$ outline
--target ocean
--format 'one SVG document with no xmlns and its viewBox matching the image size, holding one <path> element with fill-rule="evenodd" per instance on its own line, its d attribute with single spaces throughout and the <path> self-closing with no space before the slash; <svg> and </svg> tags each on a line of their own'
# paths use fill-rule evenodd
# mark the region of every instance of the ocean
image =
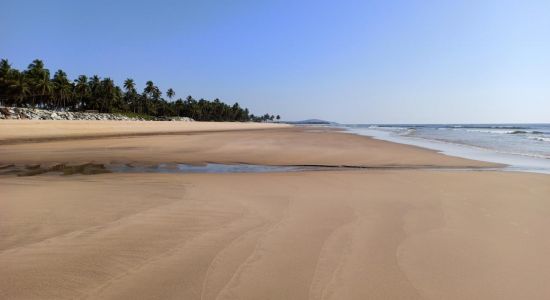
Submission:
<svg viewBox="0 0 550 300">
<path fill-rule="evenodd" d="M 413 145 L 436 150 L 448 155 L 509 165 L 507 170 L 543 173 L 550 173 L 550 124 L 428 124 L 422 125 L 412 124 L 379 125 L 375 124 L 351 124 L 342 126 L 352 133 L 369 136 L 379 139 L 400 143 Z"/>
</svg>

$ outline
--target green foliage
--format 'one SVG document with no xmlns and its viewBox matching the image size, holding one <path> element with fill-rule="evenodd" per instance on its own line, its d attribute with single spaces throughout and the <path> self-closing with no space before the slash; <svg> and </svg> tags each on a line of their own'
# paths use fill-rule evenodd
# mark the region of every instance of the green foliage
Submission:
<svg viewBox="0 0 550 300">
<path fill-rule="evenodd" d="M 37 107 L 47 109 L 60 109 L 74 111 L 96 110 L 103 113 L 118 113 L 131 117 L 140 117 L 147 120 L 165 117 L 189 117 L 199 121 L 253 121 L 258 122 L 273 121 L 276 117 L 268 114 L 258 117 L 250 114 L 248 108 L 243 108 L 237 103 L 229 105 L 217 99 L 210 101 L 204 99 L 196 100 L 190 96 L 185 99 L 172 100 L 177 93 L 171 88 L 166 91 L 169 102 L 162 98 L 162 91 L 151 81 L 147 81 L 142 94 L 138 93 L 134 80 L 130 78 L 126 79 L 123 84 L 123 89 L 116 85 L 113 80 L 107 77 L 103 79 L 96 75 L 91 76 L 81 75 L 73 81 L 69 80 L 66 73 L 61 70 L 56 71 L 52 77 L 42 61 L 37 59 L 30 63 L 25 71 L 20 71 L 12 68 L 7 59 L 1 59 L 0 64 L 0 103 L 6 106 Z"/>
</svg>

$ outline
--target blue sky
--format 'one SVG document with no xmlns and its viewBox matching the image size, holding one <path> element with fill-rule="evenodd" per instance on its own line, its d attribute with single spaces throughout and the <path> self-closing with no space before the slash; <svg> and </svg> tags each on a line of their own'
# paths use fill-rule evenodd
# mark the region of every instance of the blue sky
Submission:
<svg viewBox="0 0 550 300">
<path fill-rule="evenodd" d="M 247 106 L 255 113 L 276 113 L 288 120 L 318 118 L 347 123 L 447 123 L 550 122 L 550 1 L 238 1 L 165 1 L 54 1 L 0 0 L 0 57 L 9 59 L 15 68 L 25 68 L 34 58 L 41 58 L 52 71 L 61 68 L 73 78 L 80 74 L 110 76 L 120 85 L 126 77 L 133 77 L 142 87 L 146 80 L 153 80 L 163 91 L 172 86 L 178 97 L 217 98 Z"/>
</svg>

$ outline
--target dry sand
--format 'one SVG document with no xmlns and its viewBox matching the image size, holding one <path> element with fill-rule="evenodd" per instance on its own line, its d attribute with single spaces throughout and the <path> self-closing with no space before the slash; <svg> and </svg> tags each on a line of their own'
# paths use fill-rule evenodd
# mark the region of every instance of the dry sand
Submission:
<svg viewBox="0 0 550 300">
<path fill-rule="evenodd" d="M 387 170 L 359 170 L 250 174 L 113 174 L 64 176 L 48 175 L 29 177 L 0 176 L 0 298 L 5 299 L 446 299 L 549 299 L 550 254 L 550 176 L 544 175 L 480 171 Z M 265 130 L 111 138 L 0 145 L 1 162 L 58 161 L 79 161 L 88 155 L 95 160 L 159 161 L 163 158 L 173 161 L 245 162 L 279 164 L 311 163 L 376 165 L 435 166 L 481 166 L 486 164 L 444 156 L 434 152 L 336 132 L 280 128 Z M 144 149 L 148 143 L 159 144 L 146 153 Z M 99 149 L 102 144 L 109 148 L 102 155 Z M 68 149 L 61 157 L 53 151 Z"/>
<path fill-rule="evenodd" d="M 110 135 L 132 135 L 106 138 L 98 138 L 118 121 L 88 122 L 81 129 L 81 134 L 77 135 L 78 126 L 68 120 L 59 125 L 52 121 L 46 122 L 28 121 L 17 124 L 16 120 L 5 125 L 0 121 L 0 164 L 73 163 L 95 162 L 100 163 L 140 163 L 144 164 L 167 163 L 203 163 L 207 162 L 282 165 L 338 165 L 384 167 L 400 166 L 471 167 L 496 166 L 493 164 L 440 155 L 434 151 L 357 136 L 325 128 L 300 128 L 279 124 L 176 122 L 123 122 L 122 129 L 113 129 Z M 21 136 L 28 138 L 32 136 L 32 142 L 26 141 L 16 134 L 21 131 Z M 170 130 L 169 124 L 177 124 Z"/>
<path fill-rule="evenodd" d="M 251 130 L 256 129 L 277 128 L 290 127 L 290 125 L 271 123 L 259 123 L 219 122 L 182 122 L 176 121 L 172 122 L 140 121 L 90 121 L 74 120 L 70 121 L 64 120 L 31 120 L 27 121 L 17 120 L 3 120 L 0 123 L 0 144 L 4 144 L 7 141 L 37 141 L 49 139 L 56 139 L 98 137 L 102 137 L 132 135 L 150 135 L 213 131 L 223 131 L 245 129 Z"/>
</svg>

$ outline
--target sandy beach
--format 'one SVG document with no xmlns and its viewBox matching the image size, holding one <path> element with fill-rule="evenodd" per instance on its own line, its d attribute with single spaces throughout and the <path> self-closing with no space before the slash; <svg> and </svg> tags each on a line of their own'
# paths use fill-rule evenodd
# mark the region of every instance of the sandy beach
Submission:
<svg viewBox="0 0 550 300">
<path fill-rule="evenodd" d="M 104 163 L 129 163 L 144 164 L 167 163 L 193 163 L 197 164 L 209 162 L 279 165 L 310 165 L 390 167 L 483 167 L 498 166 L 494 164 L 446 156 L 420 148 L 381 141 L 344 133 L 328 128 L 318 127 L 314 128 L 294 127 L 283 124 L 193 122 L 122 122 L 120 128 L 117 121 L 90 121 L 86 122 L 74 121 L 3 121 L 0 125 L 0 164 L 81 163 L 89 162 Z"/>
<path fill-rule="evenodd" d="M 0 121 L 0 166 L 8 165 L 100 163 L 104 164 L 213 163 L 238 163 L 276 165 L 309 165 L 369 167 L 365 169 L 342 169 L 280 173 L 201 174 L 120 173 L 63 176 L 51 173 L 26 177 L 0 174 L 0 299 L 448 299 L 549 299 L 550 254 L 550 175 L 482 170 L 497 165 L 447 156 L 425 149 L 381 141 L 323 128 L 304 128 L 281 125 L 229 123 L 22 121 Z"/>
</svg>

